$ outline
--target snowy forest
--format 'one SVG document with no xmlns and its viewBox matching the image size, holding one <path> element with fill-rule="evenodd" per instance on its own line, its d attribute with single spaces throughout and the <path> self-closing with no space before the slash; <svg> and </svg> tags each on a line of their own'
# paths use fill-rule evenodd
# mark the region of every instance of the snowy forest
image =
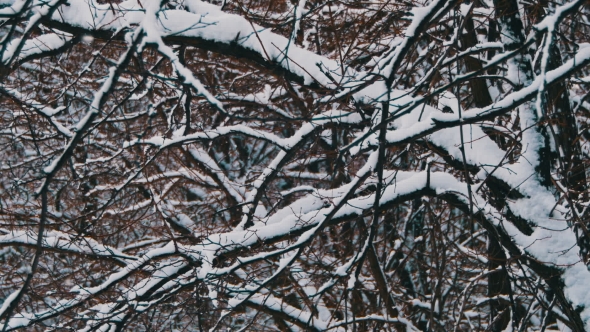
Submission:
<svg viewBox="0 0 590 332">
<path fill-rule="evenodd" d="M 576 0 L 13 0 L 0 0 L 0 331 L 590 331 L 590 114 L 590 2 Z"/>
</svg>

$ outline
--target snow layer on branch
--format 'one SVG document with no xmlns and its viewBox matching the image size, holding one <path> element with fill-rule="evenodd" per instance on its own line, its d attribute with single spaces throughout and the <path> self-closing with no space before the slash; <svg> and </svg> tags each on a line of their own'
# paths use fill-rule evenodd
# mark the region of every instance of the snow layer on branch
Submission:
<svg viewBox="0 0 590 332">
<path fill-rule="evenodd" d="M 50 33 L 52 34 L 44 34 L 26 41 L 18 56 L 20 59 L 50 51 L 56 50 L 66 44 L 72 37 L 61 34 Z M 8 51 L 2 54 L 2 62 L 5 63 L 13 57 L 13 53 Z M 10 42 L 7 47 L 7 50 L 14 50 L 20 41 L 21 40 L 15 39 Z"/>
<path fill-rule="evenodd" d="M 49 248 L 61 251 L 65 251 L 94 256 L 99 256 L 118 259 L 127 259 L 136 260 L 136 257 L 127 255 L 114 248 L 105 246 L 90 238 L 78 239 L 80 238 L 74 238 L 70 235 L 57 231 L 50 231 L 44 234 L 43 243 L 44 248 Z M 23 231 L 13 231 L 4 235 L 0 235 L 0 247 L 4 244 L 15 244 L 15 243 L 32 246 L 36 246 L 37 234 Z"/>
<path fill-rule="evenodd" d="M 326 87 L 335 88 L 334 84 L 328 76 L 321 71 L 329 72 L 332 77 L 338 77 L 340 72 L 340 66 L 337 62 L 295 46 L 289 39 L 274 33 L 267 29 L 251 23 L 241 16 L 225 13 L 217 6 L 197 0 L 185 1 L 185 5 L 190 12 L 179 10 L 165 10 L 160 12 L 156 24 L 153 28 L 163 38 L 170 36 L 189 37 L 199 38 L 206 41 L 228 45 L 236 45 L 255 52 L 261 57 L 266 60 L 279 65 L 286 70 L 303 78 L 306 85 L 316 81 Z M 115 31 L 141 24 L 145 16 L 145 9 L 136 1 L 126 1 L 116 5 L 115 14 L 108 4 L 101 5 L 94 1 L 73 1 L 67 6 L 63 6 L 52 16 L 53 20 L 88 30 L 104 30 Z M 345 76 L 355 76 L 355 71 L 349 71 Z"/>
</svg>

